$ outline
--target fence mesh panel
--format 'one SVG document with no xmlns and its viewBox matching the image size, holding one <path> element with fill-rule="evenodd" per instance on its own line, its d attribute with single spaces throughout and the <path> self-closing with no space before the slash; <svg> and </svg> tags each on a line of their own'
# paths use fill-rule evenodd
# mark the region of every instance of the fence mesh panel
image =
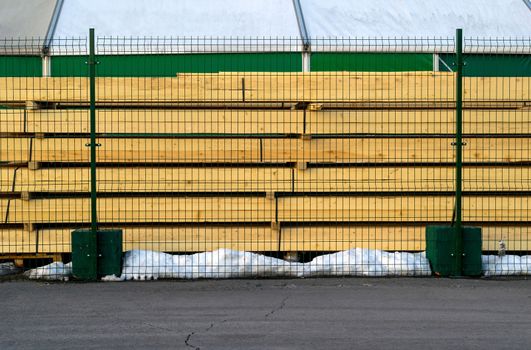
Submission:
<svg viewBox="0 0 531 350">
<path fill-rule="evenodd" d="M 424 254 L 426 225 L 449 225 L 455 220 L 456 110 L 455 40 L 451 38 L 404 38 L 312 39 L 305 47 L 298 38 L 139 38 L 99 37 L 96 41 L 97 227 L 123 229 L 124 273 L 127 278 L 173 277 L 177 278 L 275 276 L 362 275 L 424 275 L 432 273 Z M 25 261 L 25 267 L 33 267 L 31 258 L 68 262 L 71 255 L 71 230 L 90 227 L 90 128 L 88 62 L 88 39 L 55 39 L 40 57 L 42 40 L 0 40 L 0 215 L 0 259 Z M 463 102 L 463 224 L 482 227 L 484 254 L 528 254 L 529 250 L 531 52 L 529 39 L 466 39 Z"/>
</svg>

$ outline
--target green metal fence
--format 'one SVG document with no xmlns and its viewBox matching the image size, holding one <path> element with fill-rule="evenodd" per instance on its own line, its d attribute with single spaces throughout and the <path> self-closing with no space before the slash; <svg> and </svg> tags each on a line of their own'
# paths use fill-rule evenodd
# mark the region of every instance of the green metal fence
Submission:
<svg viewBox="0 0 531 350">
<path fill-rule="evenodd" d="M 455 276 L 463 271 L 463 226 L 481 227 L 484 274 L 528 274 L 529 236 L 531 82 L 528 67 L 531 50 L 530 39 L 462 39 L 459 31 L 455 38 L 423 39 L 311 39 L 307 45 L 291 38 L 120 38 L 98 37 L 55 40 L 41 57 L 31 56 L 40 40 L 0 40 L 0 168 L 1 258 L 19 261 L 30 267 L 32 258 L 69 262 L 72 252 L 71 231 L 81 228 L 96 230 L 123 229 L 124 278 L 358 275 L 430 275 L 437 270 L 425 257 L 427 226 L 446 226 L 456 231 L 451 253 Z M 58 264 L 62 268 L 41 273 L 66 271 L 71 267 Z"/>
</svg>

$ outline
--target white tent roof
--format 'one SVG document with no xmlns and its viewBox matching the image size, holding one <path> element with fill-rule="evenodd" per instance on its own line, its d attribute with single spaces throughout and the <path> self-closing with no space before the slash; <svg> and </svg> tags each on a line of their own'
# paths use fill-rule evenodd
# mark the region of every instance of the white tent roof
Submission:
<svg viewBox="0 0 531 350">
<path fill-rule="evenodd" d="M 156 0 L 94 0 L 90 1 L 80 0 L 67 0 L 64 4 L 60 18 L 57 25 L 56 37 L 87 37 L 89 27 L 94 27 L 98 36 L 123 36 L 142 37 L 146 36 L 187 37 L 291 37 L 298 37 L 299 31 L 291 0 L 266 0 L 260 1 L 238 0 Z"/>
<path fill-rule="evenodd" d="M 54 28 L 52 54 L 73 54 L 85 49 L 89 28 L 94 27 L 99 38 L 97 49 L 99 53 L 151 53 L 227 51 L 292 51 L 301 49 L 303 32 L 312 38 L 312 51 L 329 50 L 366 51 L 416 51 L 420 49 L 427 52 L 453 50 L 455 28 L 463 28 L 465 38 L 481 37 L 528 38 L 515 42 L 491 42 L 492 46 L 509 48 L 507 52 L 517 52 L 520 47 L 531 53 L 531 0 L 302 0 L 111 0 L 0 0 L 0 37 L 44 36 L 49 28 Z M 314 38 L 356 38 L 344 41 L 319 41 Z M 301 3 L 301 12 L 296 10 L 297 1 Z M 77 42 L 71 38 L 83 38 Z M 62 42 L 60 38 L 70 38 Z M 476 46 L 481 48 L 484 42 Z"/>
<path fill-rule="evenodd" d="M 531 11 L 522 0 L 374 0 L 300 0 L 304 14 L 309 37 L 385 37 L 389 38 L 402 37 L 454 37 L 456 28 L 463 28 L 465 37 L 531 37 Z"/>
<path fill-rule="evenodd" d="M 56 1 L 52 0 L 0 0 L 0 38 L 39 38 L 44 40 L 52 16 Z"/>
</svg>

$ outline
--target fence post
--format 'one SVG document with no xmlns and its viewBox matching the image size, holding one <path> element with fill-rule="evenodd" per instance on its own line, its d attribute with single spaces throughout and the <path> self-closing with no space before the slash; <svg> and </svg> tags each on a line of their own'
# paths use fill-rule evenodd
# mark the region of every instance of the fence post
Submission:
<svg viewBox="0 0 531 350">
<path fill-rule="evenodd" d="M 462 85 L 463 63 L 463 44 L 462 29 L 457 29 L 456 32 L 456 135 L 455 139 L 456 153 L 456 172 L 455 205 L 455 224 L 454 229 L 456 230 L 455 251 L 455 257 L 456 261 L 455 266 L 455 276 L 461 275 L 462 267 L 463 248 L 462 235 L 462 150 L 463 146 L 462 137 L 462 107 L 463 89 Z"/>
<path fill-rule="evenodd" d="M 96 72 L 95 45 L 94 28 L 89 28 L 89 57 L 88 61 L 89 69 L 90 99 L 90 148 L 91 178 L 91 229 L 96 235 L 97 229 L 97 210 L 96 163 L 96 109 L 95 102 L 96 98 L 95 79 Z"/>
</svg>

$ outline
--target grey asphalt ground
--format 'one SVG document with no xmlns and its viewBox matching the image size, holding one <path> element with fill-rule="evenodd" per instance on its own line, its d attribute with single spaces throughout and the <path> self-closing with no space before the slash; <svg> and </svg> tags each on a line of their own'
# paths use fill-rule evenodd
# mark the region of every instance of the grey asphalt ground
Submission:
<svg viewBox="0 0 531 350">
<path fill-rule="evenodd" d="M 469 280 L 420 278 L 370 279 L 351 278 L 347 279 L 264 280 L 165 281 L 110 283 L 50 283 L 23 281 L 0 282 L 0 349 L 332 349 L 531 349 L 531 280 Z"/>
</svg>

